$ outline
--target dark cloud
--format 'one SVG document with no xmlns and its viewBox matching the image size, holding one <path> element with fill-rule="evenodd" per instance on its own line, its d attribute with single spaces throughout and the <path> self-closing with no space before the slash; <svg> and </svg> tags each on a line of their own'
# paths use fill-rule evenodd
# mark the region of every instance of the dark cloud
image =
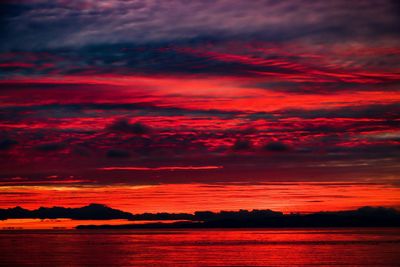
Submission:
<svg viewBox="0 0 400 267">
<path fill-rule="evenodd" d="M 295 94 L 326 95 L 332 95 L 343 92 L 356 91 L 376 91 L 378 82 L 381 90 L 390 91 L 399 91 L 399 86 L 400 82 L 398 78 L 392 79 L 388 79 L 384 77 L 376 77 L 374 82 L 370 84 L 359 82 L 352 82 L 339 79 L 333 79 L 329 82 L 319 82 L 317 78 L 315 81 L 308 81 L 304 82 L 284 80 L 272 82 L 264 82 L 252 84 L 249 84 L 250 87 L 260 88 L 273 91 L 278 91 Z M 357 77 L 361 80 L 366 77 L 361 76 Z M 315 78 L 321 77 L 320 75 L 316 75 Z M 355 64 L 356 64 L 358 60 L 354 60 Z M 380 61 L 386 61 L 381 58 Z M 394 64 L 390 64 L 391 68 Z"/>
<path fill-rule="evenodd" d="M 107 157 L 112 158 L 129 158 L 131 156 L 130 152 L 125 150 L 119 149 L 111 149 L 107 151 Z"/>
<path fill-rule="evenodd" d="M 264 150 L 269 151 L 277 152 L 281 152 L 289 150 L 289 147 L 285 144 L 281 142 L 275 141 L 274 142 L 270 142 L 263 146 Z"/>
<path fill-rule="evenodd" d="M 151 128 L 143 124 L 138 122 L 132 123 L 130 123 L 130 121 L 126 119 L 119 119 L 111 123 L 108 127 L 107 125 L 107 130 L 113 132 L 129 134 L 141 135 L 148 134 L 151 132 Z"/>
<path fill-rule="evenodd" d="M 247 140 L 242 140 L 236 140 L 232 147 L 233 150 L 238 151 L 243 151 L 250 150 L 252 148 L 252 144 L 251 142 Z"/>
<path fill-rule="evenodd" d="M 288 116 L 291 117 L 297 117 L 309 119 L 316 118 L 377 118 L 375 119 L 381 118 L 389 121 L 397 119 L 400 112 L 400 104 L 398 103 L 388 104 L 382 104 L 360 105 L 354 105 L 336 108 L 316 109 L 309 110 L 293 109 L 283 110 L 280 114 L 284 117 Z"/>
<path fill-rule="evenodd" d="M 54 152 L 62 150 L 66 148 L 66 144 L 65 143 L 57 142 L 48 142 L 50 143 L 45 143 L 37 145 L 35 148 L 37 150 L 41 152 Z"/>
<path fill-rule="evenodd" d="M 59 116 L 69 117 L 81 116 L 89 111 L 94 116 L 93 112 L 98 111 L 113 113 L 121 112 L 122 114 L 134 112 L 138 112 L 142 116 L 195 116 L 218 117 L 224 119 L 229 119 L 241 114 L 241 111 L 235 111 L 212 109 L 190 109 L 175 107 L 163 107 L 150 103 L 126 103 L 122 102 L 116 103 L 87 103 L 61 104 L 51 104 L 16 106 L 12 106 L 4 107 L 0 112 L 0 118 L 8 119 L 15 121 L 16 114 L 20 117 L 39 117 L 42 115 L 47 118 L 58 115 Z M 269 115 L 264 114 L 264 118 Z M 269 117 L 274 117 L 270 113 Z"/>
<path fill-rule="evenodd" d="M 166 46 L 162 44 L 149 46 L 139 46 L 134 44 L 124 43 L 123 44 L 101 45 L 93 45 L 88 47 L 78 48 L 53 49 L 46 51 L 54 56 L 45 56 L 38 52 L 34 53 L 15 53 L 4 60 L 0 60 L 0 69 L 4 76 L 45 75 L 54 73 L 67 75 L 82 74 L 88 73 L 100 75 L 113 73 L 127 75 L 137 74 L 164 75 L 171 74 L 219 76 L 219 75 L 242 76 L 257 76 L 255 72 L 264 72 L 291 75 L 300 71 L 285 66 L 281 66 L 273 63 L 261 65 L 252 64 L 251 62 L 226 60 L 207 53 L 187 51 L 176 45 Z M 89 84 L 85 85 L 67 84 L 63 88 L 78 88 L 93 87 Z M 32 84 L 32 87 L 43 88 L 50 87 L 43 84 Z M 25 85 L 14 85 L 17 88 Z M 276 61 L 280 61 L 279 57 Z"/>
<path fill-rule="evenodd" d="M 4 140 L 0 140 L 0 150 L 8 150 L 12 148 L 18 144 L 19 143 L 15 140 L 11 139 L 2 139 Z"/>
</svg>

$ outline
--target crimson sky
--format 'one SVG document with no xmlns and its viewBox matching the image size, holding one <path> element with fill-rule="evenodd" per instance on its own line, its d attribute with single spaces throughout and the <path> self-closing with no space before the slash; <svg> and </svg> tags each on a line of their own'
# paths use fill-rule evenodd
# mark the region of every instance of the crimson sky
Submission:
<svg viewBox="0 0 400 267">
<path fill-rule="evenodd" d="M 134 212 L 270 208 L 286 211 L 306 211 L 344 209 L 367 205 L 400 206 L 399 174 L 400 136 L 400 38 L 398 28 L 400 24 L 400 6 L 397 1 L 275 1 L 271 0 L 171 1 L 144 0 L 120 1 L 7 0 L 0 2 L 0 207 L 22 206 L 27 208 L 54 205 L 75 206 L 97 202 Z"/>
</svg>

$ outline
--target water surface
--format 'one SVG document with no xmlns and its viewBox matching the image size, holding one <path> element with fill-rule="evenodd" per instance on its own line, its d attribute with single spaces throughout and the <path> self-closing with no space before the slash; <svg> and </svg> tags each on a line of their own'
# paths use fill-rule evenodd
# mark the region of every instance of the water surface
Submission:
<svg viewBox="0 0 400 267">
<path fill-rule="evenodd" d="M 387 228 L 381 229 L 366 228 L 366 229 L 245 229 L 235 230 L 219 229 L 147 230 L 30 230 L 0 231 L 0 266 L 7 266 L 398 266 L 400 259 L 400 229 Z"/>
</svg>

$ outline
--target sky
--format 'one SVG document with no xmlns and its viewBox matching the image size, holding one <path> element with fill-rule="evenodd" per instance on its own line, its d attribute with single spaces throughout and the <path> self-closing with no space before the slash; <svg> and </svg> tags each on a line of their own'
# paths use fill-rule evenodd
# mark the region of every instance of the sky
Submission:
<svg viewBox="0 0 400 267">
<path fill-rule="evenodd" d="M 95 202 L 132 212 L 189 212 L 200 210 L 272 209 L 291 212 L 350 209 L 366 205 L 400 207 L 400 30 L 400 6 L 398 1 L 379 0 L 351 1 L 327 1 L 221 0 L 217 1 L 155 0 L 98 1 L 92 0 L 3 0 L 0 6 L 0 207 L 79 206 Z"/>
</svg>

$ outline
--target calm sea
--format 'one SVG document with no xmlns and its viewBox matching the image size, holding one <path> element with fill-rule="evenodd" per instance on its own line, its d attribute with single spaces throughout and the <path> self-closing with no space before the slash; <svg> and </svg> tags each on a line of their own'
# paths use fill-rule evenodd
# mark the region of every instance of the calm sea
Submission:
<svg viewBox="0 0 400 267">
<path fill-rule="evenodd" d="M 222 230 L 59 230 L 28 230 L 0 231 L 0 266 L 7 266 L 400 266 L 400 229 L 314 229 L 310 230 L 296 229 L 284 229 L 274 230 L 258 229 Z"/>
</svg>

